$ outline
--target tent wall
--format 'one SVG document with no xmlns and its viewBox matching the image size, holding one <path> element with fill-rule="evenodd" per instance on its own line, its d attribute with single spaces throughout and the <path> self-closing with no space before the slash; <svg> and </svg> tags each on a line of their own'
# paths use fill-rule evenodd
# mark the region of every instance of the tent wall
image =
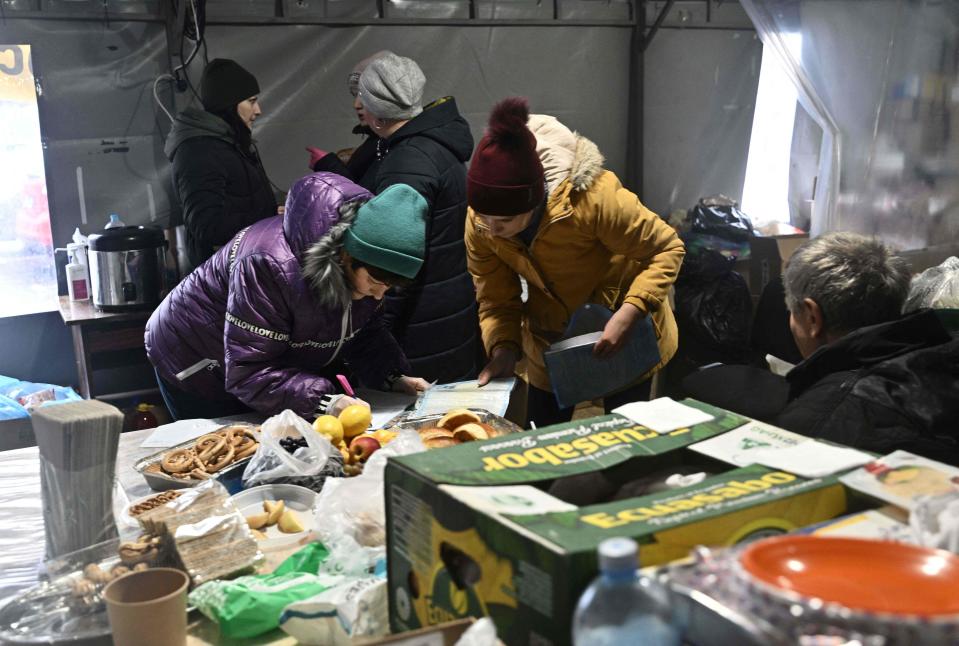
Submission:
<svg viewBox="0 0 959 646">
<path fill-rule="evenodd" d="M 533 110 L 552 114 L 594 140 L 605 154 L 610 168 L 622 175 L 626 157 L 627 74 L 630 28 L 619 26 L 487 27 L 407 26 L 338 27 L 278 24 L 274 25 L 210 25 L 206 31 L 210 57 L 236 58 L 260 79 L 263 114 L 254 132 L 271 181 L 283 190 L 308 171 L 305 144 L 333 150 L 357 144 L 358 138 L 350 133 L 355 119 L 345 81 L 355 62 L 380 49 L 391 49 L 419 61 L 427 77 L 426 98 L 454 95 L 478 140 L 490 107 L 498 99 L 512 94 L 528 96 Z M 110 213 L 117 212 L 127 224 L 167 223 L 177 210 L 162 144 L 170 122 L 153 100 L 153 80 L 167 71 L 165 26 L 158 22 L 77 22 L 10 20 L 2 40 L 32 43 L 43 92 L 40 117 L 47 142 L 48 175 L 55 243 L 63 244 L 78 225 L 86 233 L 101 228 Z M 190 91 L 173 96 L 169 81 L 162 80 L 156 90 L 169 109 L 186 106 L 193 97 Z M 202 55 L 190 67 L 194 85 L 199 85 Z"/>
</svg>

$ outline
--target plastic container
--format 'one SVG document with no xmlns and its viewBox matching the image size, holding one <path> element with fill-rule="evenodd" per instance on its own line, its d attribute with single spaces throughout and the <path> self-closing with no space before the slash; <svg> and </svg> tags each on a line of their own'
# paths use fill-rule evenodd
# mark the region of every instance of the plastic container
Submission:
<svg viewBox="0 0 959 646">
<path fill-rule="evenodd" d="M 69 250 L 70 261 L 65 267 L 65 273 L 67 284 L 69 299 L 72 301 L 86 301 L 90 299 L 89 279 L 86 266 L 77 261 L 75 254 L 76 250 Z"/>
<path fill-rule="evenodd" d="M 600 574 L 583 593 L 578 602 L 573 622 L 573 642 L 575 646 L 607 646 L 628 644 L 632 646 L 680 646 L 682 634 L 675 624 L 667 589 L 653 579 L 641 575 L 638 570 L 638 548 L 636 542 L 627 538 L 613 538 L 601 542 L 598 551 Z"/>
<path fill-rule="evenodd" d="M 133 417 L 132 424 L 133 430 L 141 430 L 154 428 L 158 426 L 158 421 L 152 410 L 155 407 L 146 403 L 141 403 L 137 405 L 136 411 Z"/>
<path fill-rule="evenodd" d="M 282 533 L 276 525 L 260 529 L 268 538 L 257 540 L 260 551 L 270 551 L 287 548 L 297 544 L 305 544 L 312 539 L 312 525 L 316 492 L 301 486 L 289 484 L 268 484 L 250 488 L 234 495 L 233 500 L 236 506 L 245 517 L 263 513 L 263 501 L 283 501 L 287 509 L 295 511 L 305 529 L 297 533 Z"/>
<path fill-rule="evenodd" d="M 119 214 L 110 214 L 108 223 L 103 227 L 106 229 L 120 228 L 127 226 L 120 219 Z"/>
</svg>

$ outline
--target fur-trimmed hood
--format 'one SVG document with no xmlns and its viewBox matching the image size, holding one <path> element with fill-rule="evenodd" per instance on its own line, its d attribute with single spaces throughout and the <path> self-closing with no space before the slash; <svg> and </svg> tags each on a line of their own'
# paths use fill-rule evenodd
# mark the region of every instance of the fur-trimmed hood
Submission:
<svg viewBox="0 0 959 646">
<path fill-rule="evenodd" d="M 537 139 L 537 152 L 543 165 L 547 184 L 547 190 L 551 195 L 564 179 L 570 179 L 572 191 L 579 192 L 588 190 L 602 172 L 605 159 L 595 143 L 583 136 L 569 129 L 554 117 L 549 115 L 533 114 L 528 119 L 527 126 Z"/>
<path fill-rule="evenodd" d="M 352 223 L 358 208 L 372 197 L 369 192 L 336 174 L 322 172 L 309 175 L 297 181 L 288 193 L 283 220 L 284 234 L 292 251 L 300 262 L 304 276 L 323 305 L 331 307 L 345 307 L 351 300 L 351 289 L 347 281 L 340 259 L 344 235 Z"/>
</svg>

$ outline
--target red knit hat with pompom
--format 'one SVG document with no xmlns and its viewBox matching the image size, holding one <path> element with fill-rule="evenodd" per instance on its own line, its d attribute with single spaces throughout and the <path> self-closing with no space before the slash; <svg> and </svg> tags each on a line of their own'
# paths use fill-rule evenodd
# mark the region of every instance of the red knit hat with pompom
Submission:
<svg viewBox="0 0 959 646">
<path fill-rule="evenodd" d="M 502 100 L 495 105 L 490 115 L 488 127 L 473 156 L 467 176 L 467 202 L 478 214 L 498 216 L 512 216 L 531 211 L 542 201 L 545 193 L 544 170 L 536 151 L 536 139 L 526 125 L 529 115 L 529 107 L 525 98 L 513 97 Z"/>
</svg>

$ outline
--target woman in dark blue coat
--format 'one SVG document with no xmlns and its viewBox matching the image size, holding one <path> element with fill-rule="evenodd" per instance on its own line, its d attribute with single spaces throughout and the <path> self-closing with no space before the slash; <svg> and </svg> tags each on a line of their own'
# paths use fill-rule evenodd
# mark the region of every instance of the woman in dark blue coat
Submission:
<svg viewBox="0 0 959 646">
<path fill-rule="evenodd" d="M 466 164 L 472 152 L 473 140 L 467 121 L 459 114 L 454 98 L 444 97 L 423 108 L 421 101 L 425 77 L 415 61 L 388 52 L 376 57 L 363 71 L 358 83 L 358 98 L 364 109 L 366 123 L 374 133 L 375 156 L 355 181 L 377 195 L 393 184 L 404 183 L 416 189 L 428 202 L 427 251 L 423 269 L 410 287 L 392 290 L 387 297 L 385 321 L 405 351 L 415 374 L 444 383 L 475 378 L 482 360 L 475 293 L 471 277 L 467 271 L 464 238 L 466 210 Z M 315 167 L 350 176 L 350 172 L 329 153 Z"/>
</svg>

